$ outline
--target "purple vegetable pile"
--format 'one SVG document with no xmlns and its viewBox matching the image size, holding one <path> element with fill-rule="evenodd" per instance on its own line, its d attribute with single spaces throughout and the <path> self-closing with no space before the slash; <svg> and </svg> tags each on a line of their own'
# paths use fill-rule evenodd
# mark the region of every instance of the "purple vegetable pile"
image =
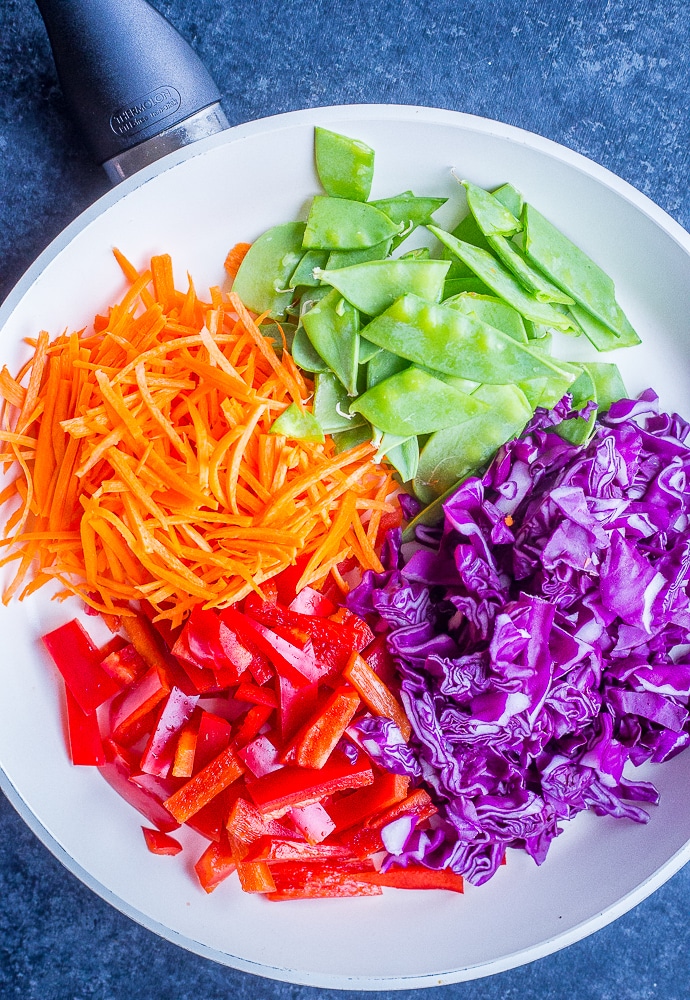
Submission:
<svg viewBox="0 0 690 1000">
<path fill-rule="evenodd" d="M 433 831 L 391 830 L 388 865 L 419 861 L 432 868 L 450 867 L 476 885 L 489 880 L 503 860 L 507 847 L 523 848 L 540 864 L 565 821 L 583 810 L 645 822 L 649 813 L 637 803 L 657 803 L 658 796 L 652 784 L 623 776 L 624 765 L 668 760 L 690 742 L 690 598 L 690 425 L 677 416 L 659 414 L 657 396 L 649 390 L 637 400 L 620 400 L 596 423 L 593 438 L 584 447 L 571 444 L 554 432 L 560 422 L 570 417 L 568 396 L 554 411 L 539 411 L 521 438 L 502 447 L 483 479 L 470 478 L 445 502 L 443 526 L 417 529 L 417 542 L 400 545 L 400 532 L 389 534 L 384 574 L 368 573 L 349 597 L 350 608 L 384 630 L 401 678 L 401 696 L 415 733 L 407 746 L 388 720 L 369 720 L 361 739 L 383 765 L 427 784 L 440 810 Z"/>
</svg>

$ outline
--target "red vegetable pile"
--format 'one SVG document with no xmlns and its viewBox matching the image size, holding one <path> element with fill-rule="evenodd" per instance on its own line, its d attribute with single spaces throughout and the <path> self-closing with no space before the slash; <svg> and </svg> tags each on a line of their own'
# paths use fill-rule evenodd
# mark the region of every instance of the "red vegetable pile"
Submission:
<svg viewBox="0 0 690 1000">
<path fill-rule="evenodd" d="M 104 619 L 114 638 L 98 650 L 77 619 L 44 636 L 43 640 L 65 681 L 70 755 L 75 764 L 92 765 L 152 826 L 142 828 L 148 848 L 155 854 L 178 854 L 183 846 L 170 834 L 184 823 L 210 842 L 194 866 L 202 887 L 209 892 L 236 870 L 243 891 L 261 893 L 270 899 L 380 895 L 382 887 L 463 889 L 462 877 L 450 871 L 434 871 L 421 866 L 395 867 L 386 849 L 395 845 L 398 827 L 424 829 L 436 810 L 426 790 L 411 790 L 409 776 L 384 770 L 362 747 L 357 726 L 378 717 L 397 730 L 402 744 L 410 737 L 410 725 L 395 693 L 394 671 L 382 635 L 374 637 L 365 620 L 308 587 L 295 596 L 270 583 L 261 596 L 253 591 L 241 604 L 220 612 L 196 606 L 182 629 L 154 621 L 151 608 Z"/>
</svg>

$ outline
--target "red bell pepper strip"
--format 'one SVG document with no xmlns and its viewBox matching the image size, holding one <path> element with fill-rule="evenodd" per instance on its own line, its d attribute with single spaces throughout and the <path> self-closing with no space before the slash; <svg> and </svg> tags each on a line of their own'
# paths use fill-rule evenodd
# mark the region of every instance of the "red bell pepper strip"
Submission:
<svg viewBox="0 0 690 1000">
<path fill-rule="evenodd" d="M 192 721 L 183 728 L 178 737 L 171 773 L 174 778 L 189 778 L 193 776 L 196 747 L 198 738 L 198 723 Z"/>
<path fill-rule="evenodd" d="M 318 715 L 312 718 L 299 733 L 295 740 L 295 762 L 298 766 L 318 769 L 323 768 L 354 716 L 360 704 L 360 698 L 356 691 L 348 685 L 337 688 L 319 711 Z"/>
<path fill-rule="evenodd" d="M 111 653 L 120 651 L 129 644 L 121 635 L 114 635 L 103 645 L 97 648 L 100 658 L 101 666 L 104 659 L 108 657 Z"/>
<path fill-rule="evenodd" d="M 297 829 L 305 838 L 309 844 L 316 845 L 325 840 L 335 829 L 335 825 L 328 812 L 319 801 L 305 806 L 292 808 L 288 811 L 287 815 Z"/>
<path fill-rule="evenodd" d="M 229 722 L 223 718 L 210 712 L 202 710 L 198 727 L 194 764 L 194 772 L 198 772 L 219 755 L 230 743 L 232 728 Z"/>
<path fill-rule="evenodd" d="M 228 747 L 218 756 L 166 800 L 164 804 L 172 816 L 180 823 L 184 823 L 244 773 L 244 767 L 232 747 Z"/>
<path fill-rule="evenodd" d="M 220 843 L 211 842 L 193 867 L 202 887 L 206 893 L 212 892 L 216 887 L 236 870 L 236 863 L 226 842 L 221 841 Z"/>
<path fill-rule="evenodd" d="M 380 831 L 387 824 L 405 815 L 415 815 L 417 826 L 438 812 L 429 795 L 424 789 L 417 789 L 403 800 L 341 835 L 337 837 L 338 842 L 348 846 L 354 855 L 361 858 L 370 856 L 384 849 Z"/>
<path fill-rule="evenodd" d="M 110 706 L 110 726 L 112 735 L 116 742 L 132 744 L 141 734 L 141 724 L 170 691 L 155 667 L 151 667 L 144 675 L 115 697 Z"/>
<path fill-rule="evenodd" d="M 276 900 L 381 895 L 382 887 L 362 881 L 358 876 L 368 871 L 373 871 L 373 865 L 364 861 L 350 861 L 346 858 L 330 861 L 311 862 L 289 861 L 272 863 L 270 867 L 277 891 L 269 894 L 267 898 Z"/>
<path fill-rule="evenodd" d="M 334 751 L 327 763 L 319 770 L 289 766 L 272 772 L 248 784 L 248 791 L 262 814 L 277 817 L 285 814 L 289 809 L 321 801 L 325 796 L 348 789 L 360 787 L 373 783 L 373 771 L 367 758 L 362 753 L 353 765 L 341 751 Z"/>
<path fill-rule="evenodd" d="M 241 886 L 243 891 L 249 893 L 268 893 L 275 892 L 276 888 L 270 868 L 264 861 L 255 861 L 247 862 L 243 861 L 237 863 L 237 871 Z"/>
<path fill-rule="evenodd" d="M 366 661 L 357 653 L 353 653 L 343 672 L 343 676 L 347 678 L 360 695 L 364 702 L 373 714 L 391 719 L 398 727 L 404 739 L 409 740 L 411 733 L 411 726 L 402 706 Z"/>
<path fill-rule="evenodd" d="M 236 799 L 243 791 L 242 781 L 238 781 L 232 784 L 217 795 L 207 804 L 186 821 L 186 825 L 205 838 L 214 842 L 219 842 L 224 835 L 229 814 Z"/>
<path fill-rule="evenodd" d="M 318 697 L 318 684 L 295 685 L 286 676 L 278 675 L 280 733 L 284 743 L 292 736 L 313 712 L 316 706 Z"/>
<path fill-rule="evenodd" d="M 289 609 L 294 612 L 321 618 L 326 618 L 331 615 L 336 611 L 336 606 L 324 595 L 310 587 L 304 587 L 289 604 Z"/>
<path fill-rule="evenodd" d="M 246 714 L 240 727 L 235 734 L 234 742 L 237 747 L 242 747 L 256 736 L 267 722 L 272 714 L 274 710 L 271 706 L 263 704 L 256 704 Z"/>
<path fill-rule="evenodd" d="M 145 662 L 131 643 L 126 645 L 105 655 L 101 662 L 102 668 L 122 687 L 131 684 L 147 670 Z"/>
<path fill-rule="evenodd" d="M 173 856 L 179 854 L 182 850 L 182 845 L 174 838 L 168 834 L 156 829 L 142 827 L 142 829 L 147 847 L 150 852 L 157 855 L 169 855 Z"/>
<path fill-rule="evenodd" d="M 220 620 L 219 638 L 226 656 L 229 660 L 236 663 L 241 672 L 248 669 L 254 678 L 257 684 L 261 685 L 265 683 L 272 677 L 274 672 L 271 666 L 271 661 L 265 650 L 257 643 L 254 631 L 243 614 L 233 608 L 228 608 L 221 611 Z"/>
<path fill-rule="evenodd" d="M 96 712 L 85 713 L 81 708 L 69 689 L 65 688 L 67 712 L 67 723 L 70 757 L 73 764 L 80 765 L 103 766 L 106 760 Z"/>
<path fill-rule="evenodd" d="M 173 687 L 164 704 L 158 718 L 157 723 L 148 741 L 140 762 L 141 771 L 167 778 L 174 759 L 176 742 L 175 738 L 192 714 L 199 699 L 198 695 L 188 696 L 177 687 Z"/>
<path fill-rule="evenodd" d="M 259 777 L 281 767 L 279 751 L 267 736 L 259 736 L 238 750 L 238 755 L 243 761 L 253 776 Z"/>
<path fill-rule="evenodd" d="M 197 605 L 192 610 L 172 650 L 174 655 L 200 669 L 211 672 L 215 676 L 217 687 L 224 687 L 236 684 L 241 673 L 248 668 L 251 661 L 251 651 L 241 648 L 231 659 L 226 655 L 225 646 L 220 636 L 222 622 L 218 614 L 213 610 Z"/>
<path fill-rule="evenodd" d="M 74 619 L 41 637 L 43 642 L 77 703 L 85 713 L 92 712 L 119 691 L 121 687 L 100 667 L 100 654 L 79 621 Z"/>
<path fill-rule="evenodd" d="M 391 868 L 384 872 L 365 872 L 354 876 L 359 880 L 368 884 L 405 889 L 438 889 L 454 891 L 460 893 L 464 893 L 464 885 L 463 876 L 449 869 L 435 870 L 420 866 L 410 866 L 403 868 Z"/>
<path fill-rule="evenodd" d="M 317 682 L 321 679 L 323 671 L 317 663 L 311 641 L 307 641 L 302 648 L 260 623 L 249 618 L 246 619 L 254 633 L 256 643 L 260 649 L 270 660 L 278 673 L 285 676 L 295 685 L 302 685 L 312 682 Z"/>
<path fill-rule="evenodd" d="M 171 654 L 160 633 L 147 617 L 139 613 L 136 613 L 122 617 L 122 626 L 132 644 L 148 666 L 157 668 L 169 689 L 176 686 L 188 694 L 197 693 L 197 690 L 186 673 L 181 667 L 181 663 Z"/>
<path fill-rule="evenodd" d="M 346 626 L 354 631 L 357 637 L 357 644 L 355 648 L 360 652 L 366 648 L 374 639 L 374 634 L 365 620 L 344 607 L 340 607 L 330 618 L 331 621 Z"/>
<path fill-rule="evenodd" d="M 362 656 L 385 685 L 395 694 L 399 689 L 400 683 L 394 660 L 388 648 L 386 634 L 379 634 L 362 652 Z"/>
<path fill-rule="evenodd" d="M 118 792 L 121 797 L 136 809 L 160 830 L 167 832 L 177 829 L 179 824 L 162 804 L 162 799 L 133 781 L 132 777 L 136 762 L 128 753 L 111 740 L 104 740 L 104 749 L 106 756 L 106 764 L 99 767 L 99 772 L 108 783 Z"/>
<path fill-rule="evenodd" d="M 263 836 L 253 843 L 247 855 L 247 861 L 265 860 L 270 862 L 283 861 L 321 861 L 349 857 L 348 849 L 342 845 L 309 844 L 302 841 L 281 839 L 273 837 Z"/>
<path fill-rule="evenodd" d="M 275 693 L 272 689 L 265 686 L 263 687 L 248 683 L 240 683 L 234 693 L 235 700 L 247 702 L 260 705 L 265 705 L 275 709 L 278 705 L 278 701 Z"/>
<path fill-rule="evenodd" d="M 329 805 L 329 814 L 339 832 L 364 822 L 408 797 L 407 796 L 410 779 L 406 776 L 385 772 L 377 775 L 372 785 L 346 794 Z"/>
<path fill-rule="evenodd" d="M 294 836 L 294 831 L 284 824 L 263 815 L 255 805 L 240 795 L 234 802 L 227 820 L 227 828 L 228 842 L 236 861 L 242 861 L 248 854 L 251 846 L 261 837 L 280 837 L 286 840 Z"/>
</svg>

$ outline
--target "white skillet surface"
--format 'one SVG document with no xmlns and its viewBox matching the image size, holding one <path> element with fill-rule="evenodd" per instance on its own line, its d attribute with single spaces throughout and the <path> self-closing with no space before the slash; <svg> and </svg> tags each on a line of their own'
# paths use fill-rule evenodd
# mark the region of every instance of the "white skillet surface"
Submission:
<svg viewBox="0 0 690 1000">
<path fill-rule="evenodd" d="M 690 753 L 640 772 L 659 786 L 662 800 L 646 826 L 581 814 L 558 839 L 541 869 L 516 851 L 489 885 L 464 893 L 385 891 L 382 897 L 273 904 L 241 892 L 233 878 L 207 897 L 190 870 L 205 845 L 195 834 L 182 835 L 189 849 L 175 858 L 152 856 L 144 847 L 140 818 L 92 769 L 72 767 L 65 751 L 60 683 L 40 644 L 40 635 L 73 616 L 78 604 L 58 604 L 42 593 L 0 610 L 0 784 L 33 831 L 64 864 L 98 894 L 137 921 L 175 943 L 229 966 L 275 979 L 330 988 L 395 989 L 438 985 L 492 974 L 544 956 L 600 928 L 642 900 L 680 868 L 690 855 Z M 665 407 L 690 416 L 690 237 L 662 211 L 625 182 L 581 156 L 540 137 L 494 122 L 449 111 L 399 106 L 348 106 L 291 113 L 240 126 L 166 158 L 106 195 L 60 235 L 26 274 L 0 311 L 0 361 L 13 370 L 28 354 L 20 340 L 45 328 L 53 335 L 85 326 L 126 287 L 110 251 L 116 245 L 139 267 L 155 252 L 171 252 L 180 284 L 189 270 L 199 291 L 223 281 L 224 254 L 237 240 L 251 241 L 270 225 L 302 216 L 318 186 L 313 166 L 313 126 L 319 124 L 366 141 L 377 150 L 373 197 L 389 196 L 411 187 L 417 194 L 446 195 L 452 200 L 436 217 L 440 225 L 452 226 L 464 210 L 461 191 L 450 169 L 488 188 L 509 180 L 613 277 L 621 304 L 644 341 L 640 347 L 599 358 L 619 362 L 631 394 L 653 385 Z M 569 342 L 571 358 L 582 346 Z"/>
</svg>

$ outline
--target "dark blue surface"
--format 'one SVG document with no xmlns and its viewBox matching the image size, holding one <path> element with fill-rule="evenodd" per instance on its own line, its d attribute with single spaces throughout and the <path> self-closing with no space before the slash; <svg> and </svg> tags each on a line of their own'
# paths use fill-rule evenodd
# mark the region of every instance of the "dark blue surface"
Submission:
<svg viewBox="0 0 690 1000">
<path fill-rule="evenodd" d="M 689 159 L 690 21 L 686 0 L 594 3 L 553 0 L 463 2 L 459 0 L 340 0 L 256 0 L 240 6 L 224 0 L 156 0 L 155 4 L 193 44 L 219 84 L 231 124 L 300 107 L 363 102 L 426 104 L 483 115 L 535 131 L 584 153 L 624 177 L 690 229 Z M 214 1000 L 231 996 L 285 1000 L 356 995 L 272 983 L 217 966 L 156 938 L 96 898 L 50 856 L 0 795 L 0 997 L 27 1000 L 131 1000 Z M 42 24 L 31 0 L 2 0 L 0 26 L 0 300 L 33 259 L 64 226 L 109 187 L 101 169 L 89 163 L 84 148 L 65 114 Z M 690 997 L 690 869 L 685 869 L 639 907 L 604 930 L 558 954 L 498 977 L 429 991 L 440 1000 L 649 1000 L 679 1000 Z"/>
</svg>

